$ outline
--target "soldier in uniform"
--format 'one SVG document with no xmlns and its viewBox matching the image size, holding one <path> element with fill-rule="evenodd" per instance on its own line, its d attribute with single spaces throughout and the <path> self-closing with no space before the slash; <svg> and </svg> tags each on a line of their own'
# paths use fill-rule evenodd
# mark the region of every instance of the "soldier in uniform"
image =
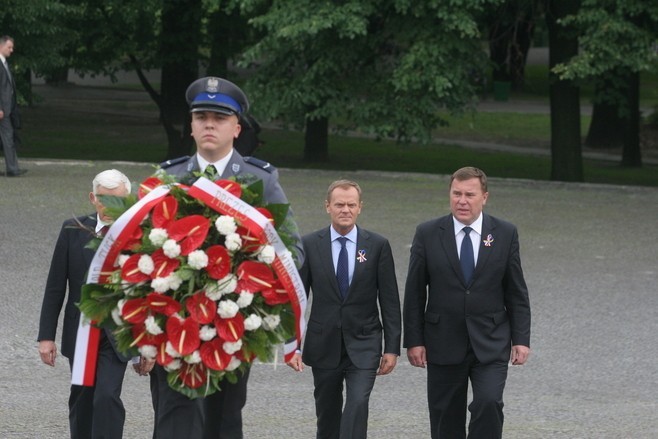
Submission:
<svg viewBox="0 0 658 439">
<path fill-rule="evenodd" d="M 240 122 L 249 108 L 249 102 L 243 91 L 230 81 L 215 77 L 206 77 L 194 81 L 185 92 L 192 116 L 191 128 L 197 151 L 191 158 L 187 156 L 165 162 L 160 165 L 167 173 L 178 177 L 181 182 L 192 183 L 201 172 L 210 179 L 224 179 L 234 176 L 244 179 L 259 179 L 263 181 L 265 202 L 270 203 L 289 203 L 278 181 L 278 171 L 268 163 L 251 157 L 243 157 L 233 148 L 242 128 Z M 154 438 L 204 438 L 243 439 L 241 411 L 246 402 L 248 371 L 234 384 L 223 382 L 221 390 L 203 399 L 192 400 L 170 388 L 167 383 L 167 372 L 156 364 L 151 380 L 155 415 L 155 425 Z M 303 260 L 303 252 L 300 237 L 289 210 L 289 223 L 295 228 L 292 232 L 296 239 L 297 254 L 293 255 L 300 267 Z"/>
</svg>

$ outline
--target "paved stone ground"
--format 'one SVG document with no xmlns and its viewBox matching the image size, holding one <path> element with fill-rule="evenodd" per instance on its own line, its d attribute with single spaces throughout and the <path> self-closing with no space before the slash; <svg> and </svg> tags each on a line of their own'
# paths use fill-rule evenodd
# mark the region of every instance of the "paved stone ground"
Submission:
<svg viewBox="0 0 658 439">
<path fill-rule="evenodd" d="M 487 211 L 516 223 L 520 231 L 522 257 L 533 308 L 532 356 L 527 366 L 511 368 L 505 395 L 505 438 L 539 438 L 654 439 L 658 431 L 658 341 L 657 250 L 658 188 L 627 187 L 492 179 Z M 92 177 L 103 168 L 118 167 L 136 182 L 150 173 L 150 166 L 124 163 L 23 160 L 22 164 L 30 171 L 24 178 L 0 178 L 0 337 L 0 438 L 64 438 L 68 436 L 67 407 L 69 370 L 62 356 L 54 369 L 40 363 L 35 342 L 42 295 L 52 250 L 62 220 L 90 212 L 87 197 Z M 409 249 L 415 226 L 422 221 L 448 212 L 447 176 L 390 173 L 282 170 L 282 181 L 304 233 L 328 224 L 321 200 L 328 184 L 340 176 L 360 181 L 364 190 L 364 211 L 358 223 L 391 238 L 402 295 Z M 279 362 L 275 364 L 256 364 L 253 369 L 245 415 L 246 438 L 314 438 L 314 412 L 310 369 L 298 375 Z M 424 371 L 410 366 L 404 355 L 394 373 L 377 381 L 371 398 L 370 438 L 428 438 L 428 426 Z M 152 419 L 147 380 L 127 371 L 123 394 L 127 412 L 125 438 L 150 438 Z"/>
</svg>

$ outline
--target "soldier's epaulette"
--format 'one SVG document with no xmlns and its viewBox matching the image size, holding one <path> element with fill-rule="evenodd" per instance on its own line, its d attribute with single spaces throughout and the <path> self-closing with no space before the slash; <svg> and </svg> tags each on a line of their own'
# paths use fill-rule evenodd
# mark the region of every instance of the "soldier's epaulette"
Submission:
<svg viewBox="0 0 658 439">
<path fill-rule="evenodd" d="M 161 163 L 159 164 L 160 168 L 165 169 L 169 167 L 183 162 L 188 160 L 191 157 L 186 155 L 178 158 L 168 160 Z"/>
<path fill-rule="evenodd" d="M 253 165 L 258 167 L 269 173 L 273 173 L 272 172 L 277 169 L 268 162 L 259 159 L 252 156 L 245 156 L 247 157 L 243 157 L 245 162 L 246 162 Z"/>
</svg>

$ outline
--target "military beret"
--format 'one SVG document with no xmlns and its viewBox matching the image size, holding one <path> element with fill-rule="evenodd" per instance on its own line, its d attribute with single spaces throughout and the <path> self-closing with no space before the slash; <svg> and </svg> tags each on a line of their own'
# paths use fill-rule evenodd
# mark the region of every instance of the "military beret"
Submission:
<svg viewBox="0 0 658 439">
<path fill-rule="evenodd" d="M 235 84 L 225 79 L 217 77 L 204 77 L 193 82 L 188 88 L 186 92 L 186 100 L 190 107 L 190 112 L 212 111 L 229 115 L 240 115 L 247 112 L 249 107 L 249 103 L 247 98 L 243 91 Z"/>
</svg>

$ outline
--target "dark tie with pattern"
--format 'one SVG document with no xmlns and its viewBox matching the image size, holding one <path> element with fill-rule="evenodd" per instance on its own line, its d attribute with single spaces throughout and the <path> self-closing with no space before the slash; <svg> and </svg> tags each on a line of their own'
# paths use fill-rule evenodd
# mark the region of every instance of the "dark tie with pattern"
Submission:
<svg viewBox="0 0 658 439">
<path fill-rule="evenodd" d="M 99 236 L 104 237 L 107 233 L 109 229 L 109 226 L 105 225 L 103 225 L 99 231 L 99 233 L 98 231 Z"/>
<path fill-rule="evenodd" d="M 346 299 L 349 286 L 349 274 L 348 253 L 346 248 L 346 244 L 347 238 L 343 237 L 340 237 L 336 239 L 340 242 L 341 246 L 337 263 L 336 276 L 341 294 L 344 301 Z"/>
<path fill-rule="evenodd" d="M 214 165 L 210 164 L 205 168 L 204 174 L 206 177 L 212 181 L 216 180 L 218 176 L 217 170 Z"/>
<path fill-rule="evenodd" d="M 471 227 L 464 227 L 462 230 L 464 231 L 465 235 L 462 241 L 461 247 L 460 258 L 460 262 L 464 278 L 467 284 L 470 282 L 474 269 L 475 264 L 474 261 L 474 255 L 472 242 L 470 238 L 469 234 L 472 229 Z"/>
</svg>

